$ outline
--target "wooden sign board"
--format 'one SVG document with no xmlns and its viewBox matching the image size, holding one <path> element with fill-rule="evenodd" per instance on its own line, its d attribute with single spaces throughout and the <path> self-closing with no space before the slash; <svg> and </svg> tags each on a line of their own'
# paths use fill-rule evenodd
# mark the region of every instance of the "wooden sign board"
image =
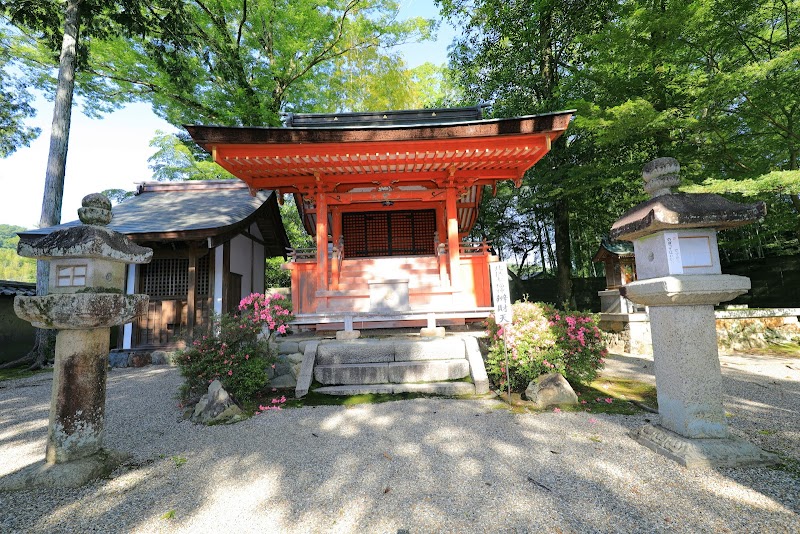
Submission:
<svg viewBox="0 0 800 534">
<path fill-rule="evenodd" d="M 505 262 L 495 262 L 489 264 L 493 299 L 495 310 L 495 320 L 497 324 L 512 324 L 512 310 L 510 296 L 507 267 Z"/>
</svg>

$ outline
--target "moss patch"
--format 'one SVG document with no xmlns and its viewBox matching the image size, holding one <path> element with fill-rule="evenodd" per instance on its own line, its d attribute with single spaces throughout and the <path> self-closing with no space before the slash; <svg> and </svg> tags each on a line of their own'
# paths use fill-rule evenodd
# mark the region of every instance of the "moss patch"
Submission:
<svg viewBox="0 0 800 534">
<path fill-rule="evenodd" d="M 631 415 L 645 410 L 633 403 L 639 403 L 657 410 L 657 399 L 655 386 L 650 384 L 627 379 L 602 377 L 588 385 L 574 385 L 573 388 L 578 396 L 579 405 L 562 405 L 557 407 L 562 412 L 582 412 Z M 507 406 L 513 413 L 534 413 L 546 411 L 553 411 L 556 407 L 549 407 L 545 409 L 539 409 L 521 399 L 521 393 L 512 393 L 511 405 Z M 507 396 L 504 392 L 497 397 L 507 403 Z"/>
<path fill-rule="evenodd" d="M 780 463 L 768 467 L 771 469 L 783 471 L 789 474 L 795 478 L 795 479 L 800 480 L 800 460 L 779 454 Z"/>
<path fill-rule="evenodd" d="M 771 344 L 765 348 L 751 348 L 735 351 L 729 351 L 733 353 L 738 353 L 758 355 L 769 356 L 782 356 L 787 357 L 800 358 L 800 344 L 793 343 Z"/>
<path fill-rule="evenodd" d="M 307 395 L 300 399 L 287 399 L 287 401 L 283 406 L 287 408 L 297 408 L 307 406 L 338 405 L 343 406 L 353 406 L 363 404 L 376 404 L 401 400 L 406 400 L 427 397 L 431 395 L 416 393 L 386 394 L 364 394 L 345 396 L 320 394 L 310 390 Z"/>
<path fill-rule="evenodd" d="M 259 405 L 272 406 L 272 399 L 285 396 L 287 402 L 280 404 L 281 408 L 299 408 L 307 406 L 351 406 L 363 404 L 376 404 L 388 402 L 421 398 L 474 398 L 473 396 L 455 397 L 448 397 L 423 393 L 376 394 L 342 395 L 329 395 L 315 392 L 314 389 L 324 385 L 315 381 L 311 386 L 309 392 L 302 398 L 294 398 L 294 389 L 279 389 L 273 393 L 270 387 L 260 392 L 252 404 L 248 403 L 244 410 L 250 416 Z"/>
<path fill-rule="evenodd" d="M 22 367 L 5 369 L 0 369 L 0 381 L 23 378 L 37 374 L 46 373 L 51 373 L 53 369 L 43 369 L 32 371 L 29 370 L 27 366 Z"/>
</svg>

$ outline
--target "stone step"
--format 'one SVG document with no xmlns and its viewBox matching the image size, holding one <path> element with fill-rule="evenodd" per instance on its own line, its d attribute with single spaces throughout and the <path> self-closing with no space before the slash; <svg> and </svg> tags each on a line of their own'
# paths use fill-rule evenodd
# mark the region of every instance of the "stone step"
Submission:
<svg viewBox="0 0 800 534">
<path fill-rule="evenodd" d="M 394 341 L 380 339 L 358 339 L 349 341 L 322 341 L 317 349 L 316 366 L 326 365 L 368 363 L 378 363 L 394 361 Z"/>
<path fill-rule="evenodd" d="M 316 365 L 314 368 L 314 379 L 321 384 L 328 385 L 359 384 L 376 384 L 387 383 L 389 375 L 388 363 L 364 363 L 356 364 Z"/>
<path fill-rule="evenodd" d="M 460 359 L 446 360 L 411 361 L 390 363 L 388 371 L 389 382 L 394 383 L 419 382 L 428 382 L 452 380 L 458 380 L 469 376 L 470 372 L 469 361 L 465 358 Z"/>
<path fill-rule="evenodd" d="M 373 363 L 435 360 L 448 360 L 466 358 L 466 350 L 462 338 L 452 337 L 445 338 L 411 339 L 361 339 L 346 341 L 326 341 L 321 343 L 317 349 L 316 364 L 322 365 Z"/>
<path fill-rule="evenodd" d="M 365 394 L 387 394 L 416 393 L 447 396 L 470 395 L 475 394 L 475 386 L 467 382 L 431 382 L 427 383 L 401 384 L 346 385 L 320 387 L 314 390 L 315 392 L 328 395 L 341 395 L 343 396 Z"/>
<path fill-rule="evenodd" d="M 446 337 L 444 338 L 402 339 L 396 340 L 394 346 L 394 358 L 395 362 L 410 361 L 457 359 L 466 357 L 466 351 L 464 342 L 461 338 L 455 337 Z"/>
<path fill-rule="evenodd" d="M 470 375 L 469 361 L 465 358 L 446 360 L 433 360 L 375 363 L 356 363 L 325 365 L 315 365 L 314 370 L 314 378 L 322 384 L 327 385 L 369 384 L 419 382 L 432 382 L 461 379 Z"/>
</svg>

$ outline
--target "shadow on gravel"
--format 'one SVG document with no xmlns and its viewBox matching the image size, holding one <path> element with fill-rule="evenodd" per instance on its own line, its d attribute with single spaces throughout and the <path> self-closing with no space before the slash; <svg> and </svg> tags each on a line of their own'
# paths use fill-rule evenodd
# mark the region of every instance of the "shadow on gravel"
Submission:
<svg viewBox="0 0 800 534">
<path fill-rule="evenodd" d="M 792 531 L 797 524 L 797 479 L 784 472 L 763 469 L 689 471 L 635 443 L 628 433 L 648 420 L 646 415 L 614 416 L 573 413 L 512 414 L 495 401 L 422 399 L 351 407 L 326 406 L 265 413 L 233 426 L 201 427 L 182 420 L 173 395 L 180 381 L 176 371 L 154 368 L 116 373 L 110 376 L 107 413 L 108 446 L 133 453 L 136 461 L 110 478 L 77 490 L 52 490 L 0 495 L 0 530 L 44 532 L 99 530 L 108 532 L 133 531 L 385 531 L 588 531 L 759 530 Z M 41 393 L 34 388 L 16 393 L 5 409 L 42 403 Z M 44 442 L 46 420 L 37 431 L 25 435 Z M 15 443 L 1 443 L 0 459 L 11 453 Z"/>
</svg>

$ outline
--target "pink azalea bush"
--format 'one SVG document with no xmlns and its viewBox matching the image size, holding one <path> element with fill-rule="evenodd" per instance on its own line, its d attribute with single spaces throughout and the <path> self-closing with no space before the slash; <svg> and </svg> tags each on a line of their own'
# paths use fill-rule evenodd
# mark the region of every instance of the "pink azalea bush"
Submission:
<svg viewBox="0 0 800 534">
<path fill-rule="evenodd" d="M 270 294 L 253 293 L 242 299 L 239 304 L 238 308 L 240 316 L 247 317 L 251 320 L 253 325 L 260 325 L 267 328 L 271 332 L 275 332 L 280 335 L 287 333 L 287 325 L 293 318 L 291 310 L 291 302 L 289 298 L 278 293 Z"/>
<path fill-rule="evenodd" d="M 603 358 L 607 353 L 602 335 L 597 325 L 597 320 L 593 314 L 573 310 L 561 311 L 549 305 L 524 301 L 513 303 L 513 323 L 504 327 L 495 323 L 493 315 L 487 319 L 489 347 L 486 363 L 487 373 L 497 387 L 506 390 L 506 342 L 508 353 L 508 367 L 511 390 L 524 391 L 531 380 L 545 373 L 558 372 L 571 382 L 590 383 L 603 365 Z"/>
<path fill-rule="evenodd" d="M 187 348 L 177 354 L 177 363 L 185 380 L 180 392 L 183 399 L 196 398 L 205 393 L 209 384 L 217 378 L 229 394 L 240 404 L 248 404 L 257 392 L 264 388 L 268 381 L 265 369 L 276 360 L 263 333 L 285 332 L 286 325 L 292 318 L 287 299 L 279 295 L 252 294 L 241 301 L 238 314 L 222 314 L 206 331 L 198 332 L 195 338 L 187 342 Z"/>
</svg>

